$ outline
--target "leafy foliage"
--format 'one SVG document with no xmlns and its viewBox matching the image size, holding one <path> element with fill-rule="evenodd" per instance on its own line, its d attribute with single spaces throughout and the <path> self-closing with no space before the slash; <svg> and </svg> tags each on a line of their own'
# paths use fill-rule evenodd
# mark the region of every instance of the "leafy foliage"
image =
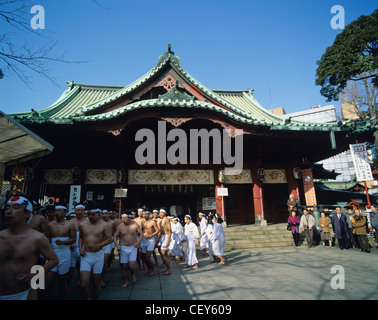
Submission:
<svg viewBox="0 0 378 320">
<path fill-rule="evenodd" d="M 322 95 L 326 97 L 328 101 L 338 101 L 339 95 L 347 85 L 348 81 L 356 81 L 366 79 L 370 79 L 375 87 L 378 87 L 378 9 L 376 9 L 370 16 L 363 15 L 345 27 L 345 28 L 336 38 L 332 46 L 328 47 L 325 52 L 317 63 L 318 67 L 316 71 L 316 85 L 322 86 L 320 91 Z"/>
</svg>

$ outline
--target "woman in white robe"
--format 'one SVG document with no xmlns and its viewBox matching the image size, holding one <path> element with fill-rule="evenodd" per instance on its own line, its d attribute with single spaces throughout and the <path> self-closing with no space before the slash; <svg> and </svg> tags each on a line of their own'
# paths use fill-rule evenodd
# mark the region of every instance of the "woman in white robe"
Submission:
<svg viewBox="0 0 378 320">
<path fill-rule="evenodd" d="M 196 225 L 192 222 L 191 217 L 192 216 L 186 215 L 184 219 L 186 224 L 184 229 L 185 229 L 184 237 L 183 241 L 187 242 L 185 254 L 185 257 L 187 264 L 184 268 L 198 269 L 198 262 L 196 254 L 196 245 L 199 244 L 199 239 L 200 237 L 198 229 Z"/>
<path fill-rule="evenodd" d="M 223 220 L 221 218 L 218 214 L 215 214 L 213 218 L 213 229 L 214 227 L 213 234 L 214 237 L 213 242 L 213 247 L 214 255 L 220 258 L 220 260 L 221 260 L 219 264 L 223 265 L 226 263 L 224 255 L 225 237 L 222 224 Z"/>
<path fill-rule="evenodd" d="M 171 250 L 171 255 L 177 259 L 175 260 L 182 261 L 183 261 L 183 253 L 182 249 L 183 247 L 182 243 L 183 235 L 183 228 L 179 220 L 180 219 L 176 217 L 172 219 L 172 230 L 173 246 Z"/>
<path fill-rule="evenodd" d="M 199 214 L 200 224 L 199 222 L 201 235 L 200 242 L 200 247 L 202 251 L 203 249 L 203 255 L 206 255 L 206 250 L 208 247 L 208 237 L 206 231 L 207 227 L 207 223 L 206 216 L 204 213 L 200 212 Z"/>
</svg>

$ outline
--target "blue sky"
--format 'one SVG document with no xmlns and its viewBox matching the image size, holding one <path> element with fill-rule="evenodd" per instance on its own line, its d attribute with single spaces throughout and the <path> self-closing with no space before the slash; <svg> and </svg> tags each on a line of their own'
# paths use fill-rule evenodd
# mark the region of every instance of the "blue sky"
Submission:
<svg viewBox="0 0 378 320">
<path fill-rule="evenodd" d="M 172 50 L 180 57 L 183 68 L 191 75 L 210 89 L 237 90 L 253 89 L 256 98 L 265 109 L 284 107 L 287 113 L 307 109 L 312 106 L 333 104 L 338 108 L 339 102 L 328 102 L 320 94 L 320 87 L 315 85 L 316 62 L 341 31 L 332 29 L 330 23 L 333 16 L 330 11 L 333 5 L 342 5 L 345 10 L 345 24 L 349 24 L 363 14 L 369 15 L 377 8 L 377 1 L 327 0 L 236 0 L 232 1 L 216 0 L 98 0 L 102 7 L 89 0 L 33 0 L 45 8 L 45 29 L 37 31 L 41 36 L 19 31 L 11 35 L 15 45 L 22 45 L 26 40 L 31 47 L 38 48 L 51 41 L 57 42 L 52 54 L 56 56 L 64 54 L 66 59 L 73 61 L 86 61 L 79 64 L 49 63 L 50 74 L 60 86 L 58 87 L 39 75 L 29 73 L 32 88 L 27 87 L 15 74 L 7 74 L 0 82 L 0 110 L 9 113 L 43 109 L 51 105 L 66 88 L 66 80 L 73 80 L 78 83 L 121 86 L 130 84 L 155 66 L 159 56 L 167 50 L 168 43 L 172 43 Z M 0 20 L 0 33 L 11 30 Z"/>
</svg>

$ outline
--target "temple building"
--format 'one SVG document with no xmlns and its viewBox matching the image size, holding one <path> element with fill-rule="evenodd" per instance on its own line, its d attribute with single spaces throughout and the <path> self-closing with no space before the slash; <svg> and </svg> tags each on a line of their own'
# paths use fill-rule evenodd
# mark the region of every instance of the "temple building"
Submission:
<svg viewBox="0 0 378 320">
<path fill-rule="evenodd" d="M 184 70 L 179 59 L 169 48 L 150 71 L 132 83 L 124 87 L 78 84 L 72 81 L 57 101 L 47 108 L 9 115 L 52 145 L 54 149 L 51 154 L 32 160 L 27 165 L 7 167 L 5 175 L 12 182 L 11 190 L 27 188 L 27 192 L 42 204 L 49 198 L 65 201 L 71 206 L 77 202 L 95 200 L 101 208 L 111 210 L 128 209 L 146 204 L 150 209 L 164 206 L 177 215 L 189 214 L 196 215 L 199 211 L 216 212 L 222 215 L 228 224 L 255 223 L 265 219 L 268 223 L 287 221 L 287 200 L 292 192 L 301 204 L 311 206 L 317 204 L 317 200 L 313 180 L 335 177 L 334 173 L 314 164 L 348 149 L 353 140 L 357 130 L 347 123 L 320 123 L 299 121 L 275 115 L 263 108 L 254 97 L 253 90 L 230 91 L 212 90 L 206 87 Z M 365 126 L 357 132 L 361 141 L 368 136 L 369 128 Z M 127 189 L 127 198 L 114 197 L 117 189 Z M 25 180 L 25 171 L 30 174 Z"/>
</svg>

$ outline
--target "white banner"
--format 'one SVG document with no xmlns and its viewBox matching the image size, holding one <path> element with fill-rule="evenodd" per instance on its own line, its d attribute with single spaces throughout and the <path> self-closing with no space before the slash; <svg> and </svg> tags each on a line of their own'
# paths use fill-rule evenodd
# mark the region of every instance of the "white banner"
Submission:
<svg viewBox="0 0 378 320">
<path fill-rule="evenodd" d="M 81 191 L 81 185 L 71 185 L 70 188 L 70 196 L 69 200 L 68 213 L 73 212 L 76 205 L 76 204 L 80 203 Z"/>
<path fill-rule="evenodd" d="M 350 144 L 350 148 L 356 173 L 357 182 L 358 181 L 367 181 L 374 180 L 373 177 L 368 157 L 366 143 L 361 143 L 359 144 Z"/>
</svg>

